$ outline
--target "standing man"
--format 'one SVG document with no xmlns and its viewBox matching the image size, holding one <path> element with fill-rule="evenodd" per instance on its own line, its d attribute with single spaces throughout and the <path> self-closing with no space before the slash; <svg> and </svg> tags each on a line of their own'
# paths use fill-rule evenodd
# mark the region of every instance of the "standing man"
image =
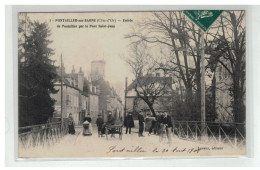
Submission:
<svg viewBox="0 0 260 170">
<path fill-rule="evenodd" d="M 97 119 L 96 122 L 98 129 L 98 135 L 99 137 L 103 137 L 104 132 L 105 134 L 104 130 L 105 132 L 104 122 L 102 118 L 102 116 L 103 115 L 99 114 Z"/>
<path fill-rule="evenodd" d="M 157 116 L 153 117 L 152 116 L 151 128 L 150 126 L 148 135 L 149 137 L 154 129 L 154 134 L 158 133 L 158 128 L 159 130 L 158 125 L 158 118 L 160 117 L 160 113 L 158 112 L 157 111 L 155 115 Z"/>
<path fill-rule="evenodd" d="M 143 136 L 144 124 L 144 119 L 143 112 L 141 111 L 138 116 L 139 124 L 139 137 L 145 137 Z"/>
<path fill-rule="evenodd" d="M 161 126 L 162 124 L 161 128 L 162 126 L 160 137 L 160 141 L 162 141 L 164 130 L 166 133 L 166 135 L 168 139 L 168 143 L 171 144 L 172 140 L 171 142 L 171 131 L 172 125 L 171 118 L 166 111 L 165 111 L 162 118 L 161 119 Z"/>
<path fill-rule="evenodd" d="M 70 113 L 68 118 L 68 122 L 69 134 L 70 134 L 74 135 L 75 133 L 75 126 L 74 128 L 75 124 L 75 123 L 72 116 L 72 113 Z"/>
<path fill-rule="evenodd" d="M 163 112 L 159 111 L 161 112 L 158 112 L 156 125 L 155 126 L 156 132 L 157 130 L 157 135 L 160 135 L 161 133 L 161 125 L 163 116 Z"/>
<path fill-rule="evenodd" d="M 114 125 L 115 121 L 114 117 L 113 116 L 111 111 L 109 111 L 108 114 L 108 119 L 106 123 L 108 125 Z"/>
<path fill-rule="evenodd" d="M 115 124 L 115 118 L 113 116 L 111 111 L 109 111 L 108 114 L 108 119 L 106 123 L 106 126 L 110 126 Z M 115 133 L 115 128 L 111 128 L 110 130 L 109 128 L 109 133 L 111 134 L 111 138 L 114 137 L 115 137 L 114 131 Z"/>
<path fill-rule="evenodd" d="M 128 128 L 129 130 L 129 134 L 131 134 L 131 128 L 135 127 L 134 126 L 134 121 L 131 113 L 129 113 L 125 118 L 124 123 L 125 128 L 126 126 L 126 135 L 128 132 Z"/>
</svg>

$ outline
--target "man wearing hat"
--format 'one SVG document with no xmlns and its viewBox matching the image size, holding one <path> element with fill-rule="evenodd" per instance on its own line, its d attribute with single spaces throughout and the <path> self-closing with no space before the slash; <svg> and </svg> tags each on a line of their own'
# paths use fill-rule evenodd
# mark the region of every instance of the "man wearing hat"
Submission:
<svg viewBox="0 0 260 170">
<path fill-rule="evenodd" d="M 163 111 L 163 115 L 161 119 L 161 125 L 162 129 L 164 129 L 166 133 L 166 135 L 168 139 L 168 143 L 170 144 L 172 142 L 171 137 L 172 133 L 171 135 L 171 130 L 169 130 L 173 127 L 172 123 L 171 118 L 168 114 L 166 110 L 164 113 Z M 163 131 L 161 131 L 160 137 L 160 141 L 162 141 L 163 135 Z"/>
<path fill-rule="evenodd" d="M 144 124 L 144 120 L 143 111 L 140 111 L 138 116 L 139 124 L 139 137 L 145 137 L 143 136 Z"/>
<path fill-rule="evenodd" d="M 128 114 L 125 118 L 124 123 L 125 128 L 126 126 L 126 135 L 128 132 L 129 129 L 129 134 L 131 134 L 131 128 L 135 127 L 134 126 L 134 122 L 131 112 L 129 113 Z"/>
<path fill-rule="evenodd" d="M 104 132 L 105 134 L 104 122 L 102 118 L 102 116 L 103 115 L 99 114 L 97 119 L 96 122 L 98 129 L 98 135 L 99 137 L 103 137 Z"/>
</svg>

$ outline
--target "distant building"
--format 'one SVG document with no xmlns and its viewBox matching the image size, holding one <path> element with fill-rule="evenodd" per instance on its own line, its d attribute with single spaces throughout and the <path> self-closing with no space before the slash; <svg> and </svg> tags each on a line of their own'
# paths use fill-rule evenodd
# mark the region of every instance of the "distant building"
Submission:
<svg viewBox="0 0 260 170">
<path fill-rule="evenodd" d="M 122 102 L 120 98 L 113 88 L 111 87 L 110 86 L 109 82 L 108 82 L 103 79 L 98 79 L 100 80 L 93 81 L 90 83 L 94 86 L 96 86 L 98 92 L 99 110 L 99 114 L 101 114 L 105 122 L 107 119 L 108 112 L 112 112 L 113 116 L 117 119 L 119 119 L 122 117 L 123 111 L 123 107 Z"/>
<path fill-rule="evenodd" d="M 80 93 L 79 100 L 79 111 L 80 109 L 79 116 L 79 122 L 80 124 L 83 123 L 84 119 L 88 112 L 87 108 L 88 109 L 89 108 L 88 103 L 89 105 L 89 97 L 87 93 L 81 91 Z"/>
<path fill-rule="evenodd" d="M 112 87 L 111 92 L 111 94 L 108 99 L 107 104 L 107 111 L 109 111 L 113 113 L 115 118 L 115 119 L 119 120 L 119 119 L 123 118 L 123 106 L 122 101 L 114 89 Z"/>
<path fill-rule="evenodd" d="M 105 79 L 105 64 L 106 64 L 104 60 L 95 60 L 91 62 L 91 68 L 90 77 L 91 81 L 95 81 L 101 79 Z"/>
<path fill-rule="evenodd" d="M 106 64 L 104 60 L 96 60 L 91 62 L 91 66 L 90 81 L 91 87 L 93 86 L 98 95 L 98 102 L 99 114 L 101 114 L 105 122 L 107 119 L 108 112 L 112 112 L 112 113 L 116 119 L 120 119 L 122 117 L 123 109 L 122 101 L 116 92 L 113 87 L 111 87 L 109 82 L 105 80 L 105 64 Z"/>
<path fill-rule="evenodd" d="M 107 121 L 107 117 L 109 110 L 113 114 L 116 119 L 122 118 L 123 111 L 123 107 L 122 102 L 120 98 L 113 87 L 110 87 L 110 83 L 104 80 L 105 76 L 105 63 L 102 59 L 98 61 L 92 61 L 91 66 L 90 80 L 86 79 L 80 67 L 79 72 L 76 72 L 74 66 L 73 67 L 71 73 L 66 74 L 64 66 L 58 69 L 59 78 L 55 84 L 55 88 L 60 90 L 59 92 L 50 96 L 56 100 L 55 107 L 55 117 L 61 117 L 61 71 L 63 74 L 63 101 L 62 105 L 63 117 L 67 117 L 71 112 L 76 124 L 81 124 L 86 116 L 89 114 L 94 123 L 100 113 L 103 117 L 104 121 Z"/>
<path fill-rule="evenodd" d="M 98 119 L 99 109 L 99 97 L 97 93 L 96 87 L 91 85 L 90 86 L 88 94 L 88 115 L 89 113 L 91 117 L 93 122 L 96 122 L 97 117 Z"/>
</svg>

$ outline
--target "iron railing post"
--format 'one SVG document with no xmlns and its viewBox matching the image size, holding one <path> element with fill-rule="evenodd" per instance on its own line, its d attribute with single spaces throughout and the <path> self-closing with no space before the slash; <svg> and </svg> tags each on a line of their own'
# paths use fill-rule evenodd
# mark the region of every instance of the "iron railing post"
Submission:
<svg viewBox="0 0 260 170">
<path fill-rule="evenodd" d="M 221 142 L 221 133 L 220 124 L 218 124 L 219 137 L 219 145 Z"/>
<path fill-rule="evenodd" d="M 235 135 L 234 133 L 235 137 L 234 135 L 234 144 L 236 148 L 237 146 L 237 137 L 236 130 L 237 132 L 236 124 L 234 124 Z"/>
<path fill-rule="evenodd" d="M 188 140 L 188 122 L 186 122 L 187 132 L 186 137 Z"/>
<path fill-rule="evenodd" d="M 197 139 L 197 121 L 195 124 L 195 129 L 196 141 Z"/>
</svg>

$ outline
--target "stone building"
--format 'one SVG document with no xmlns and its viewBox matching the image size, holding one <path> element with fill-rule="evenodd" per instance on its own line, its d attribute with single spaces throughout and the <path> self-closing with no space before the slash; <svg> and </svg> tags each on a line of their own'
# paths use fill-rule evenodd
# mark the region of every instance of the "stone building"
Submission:
<svg viewBox="0 0 260 170">
<path fill-rule="evenodd" d="M 83 71 L 82 73 L 82 70 L 81 66 L 80 69 L 78 73 L 75 72 L 75 70 L 74 65 L 70 74 L 67 74 L 63 77 L 65 78 L 71 82 L 73 86 L 77 88 L 82 91 L 83 91 L 84 75 Z"/>
<path fill-rule="evenodd" d="M 87 108 L 88 110 L 89 97 L 87 93 L 82 91 L 81 90 L 79 97 L 79 111 L 80 109 L 79 116 L 79 122 L 80 124 L 83 123 L 85 117 L 88 113 L 88 112 Z"/>
<path fill-rule="evenodd" d="M 91 81 L 95 81 L 101 79 L 105 79 L 105 64 L 106 64 L 104 60 L 95 60 L 91 62 L 91 68 L 90 77 Z"/>
<path fill-rule="evenodd" d="M 78 73 L 76 73 L 74 67 L 73 68 L 71 72 L 72 73 L 67 74 L 65 71 L 65 67 L 63 65 L 62 67 L 58 69 L 58 71 L 59 77 L 54 85 L 55 85 L 55 90 L 56 88 L 59 92 L 55 94 L 51 94 L 51 97 L 56 100 L 55 105 L 55 110 L 54 117 L 60 118 L 61 116 L 61 96 L 62 96 L 62 115 L 63 118 L 68 117 L 71 112 L 73 117 L 75 124 L 81 124 L 83 121 L 85 116 L 86 116 L 88 109 L 88 102 L 89 98 L 87 94 L 88 93 L 83 92 L 84 73 L 83 73 L 81 67 Z M 63 88 L 61 89 L 61 71 L 62 73 L 63 80 L 62 84 Z M 62 95 L 60 94 L 62 90 Z"/>
<path fill-rule="evenodd" d="M 101 114 L 105 122 L 107 119 L 108 112 L 112 112 L 112 113 L 116 119 L 120 119 L 122 117 L 123 109 L 122 101 L 114 89 L 110 84 L 109 82 L 105 80 L 105 61 L 103 60 L 95 60 L 91 62 L 91 63 L 90 82 L 91 90 L 92 88 L 97 91 L 98 97 L 98 102 L 99 114 Z"/>
<path fill-rule="evenodd" d="M 114 89 L 112 87 L 111 92 L 111 94 L 108 99 L 107 104 L 107 111 L 109 111 L 113 113 L 116 120 L 119 120 L 123 118 L 123 106 L 122 101 Z M 106 119 L 107 119 L 107 117 L 103 117 Z M 107 116 L 106 114 L 105 116 Z"/>
<path fill-rule="evenodd" d="M 90 87 L 90 91 L 88 93 L 88 113 L 91 117 L 92 118 L 92 122 L 94 122 L 95 123 L 99 113 L 99 95 L 97 93 L 96 87 L 91 85 Z"/>
<path fill-rule="evenodd" d="M 85 116 L 85 114 L 87 110 L 87 102 L 88 98 L 86 94 L 84 94 L 77 88 L 73 86 L 65 79 L 63 82 L 62 99 L 62 108 L 63 118 L 68 117 L 71 112 L 76 125 L 82 123 L 83 120 Z M 55 89 L 59 90 L 58 93 L 54 94 L 51 95 L 52 98 L 56 100 L 55 105 L 55 110 L 54 117 L 61 117 L 61 82 L 59 81 L 58 80 L 55 84 Z"/>
<path fill-rule="evenodd" d="M 110 86 L 109 82 L 104 80 L 105 79 L 98 79 L 100 80 L 93 81 L 91 82 L 92 86 L 95 86 L 98 92 L 99 115 L 100 114 L 101 114 L 105 122 L 107 119 L 108 112 L 112 112 L 113 116 L 117 119 L 120 119 L 122 116 L 123 111 L 123 107 L 122 102 L 120 98 L 114 89 L 115 88 L 110 87 Z"/>
</svg>

